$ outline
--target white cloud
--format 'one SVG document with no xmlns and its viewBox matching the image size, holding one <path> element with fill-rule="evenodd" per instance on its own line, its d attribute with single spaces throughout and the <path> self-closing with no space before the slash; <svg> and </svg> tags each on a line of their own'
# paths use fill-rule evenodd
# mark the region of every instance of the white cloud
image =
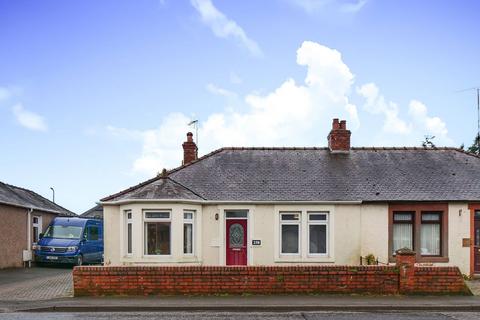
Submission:
<svg viewBox="0 0 480 320">
<path fill-rule="evenodd" d="M 223 96 L 229 98 L 233 98 L 237 96 L 236 93 L 223 88 L 217 86 L 217 85 L 210 83 L 206 85 L 206 90 L 215 95 Z"/>
<path fill-rule="evenodd" d="M 384 118 L 383 128 L 380 138 L 374 137 L 375 131 L 367 127 L 367 136 L 372 137 L 373 145 L 398 145 L 405 145 L 406 140 L 418 146 L 426 130 L 445 138 L 435 143 L 448 141 L 445 123 L 438 118 L 428 116 L 426 107 L 416 102 L 411 102 L 410 121 L 401 120 L 400 108 L 394 102 L 387 102 L 376 85 L 372 83 L 361 86 L 356 91 L 366 99 L 364 107 L 360 110 L 349 100 L 355 77 L 343 60 L 340 52 L 315 42 L 305 41 L 297 51 L 297 64 L 306 68 L 306 75 L 303 82 L 297 82 L 293 79 L 287 79 L 272 90 L 265 93 L 254 92 L 247 95 L 242 99 L 235 99 L 235 103 L 222 111 L 206 115 L 199 128 L 200 154 L 204 154 L 223 146 L 323 146 L 327 144 L 326 137 L 330 129 L 332 118 L 347 119 L 348 128 L 354 131 L 353 142 L 360 127 L 360 116 L 378 115 Z M 187 125 L 192 119 L 181 113 L 172 113 L 165 118 L 158 128 L 147 130 L 133 130 L 111 127 L 107 129 L 112 135 L 140 141 L 142 149 L 133 164 L 133 172 L 149 175 L 155 174 L 164 168 L 172 168 L 181 164 L 183 153 L 181 146 L 187 132 L 192 130 Z M 217 86 L 211 85 L 206 89 L 218 94 L 230 94 Z M 391 141 L 400 141 L 392 144 Z"/>
<path fill-rule="evenodd" d="M 358 1 L 346 3 L 344 3 L 340 6 L 340 10 L 343 12 L 350 13 L 355 13 L 359 11 L 364 7 L 367 2 L 367 0 L 358 0 Z"/>
<path fill-rule="evenodd" d="M 36 131 L 47 131 L 48 127 L 43 117 L 33 112 L 29 111 L 24 108 L 22 104 L 16 104 L 12 109 L 14 115 L 19 124 L 28 129 Z"/>
<path fill-rule="evenodd" d="M 422 140 L 425 135 L 432 135 L 436 137 L 434 142 L 438 145 L 450 145 L 454 142 L 449 138 L 446 123 L 438 117 L 434 117 L 428 116 L 428 110 L 425 104 L 417 100 L 413 100 L 409 103 L 408 116 L 410 117 L 407 121 L 400 118 L 400 109 L 396 103 L 389 101 L 387 102 L 383 95 L 381 95 L 378 87 L 373 83 L 369 83 L 357 88 L 357 92 L 366 99 L 364 106 L 364 110 L 371 114 L 384 116 L 383 131 L 386 133 L 397 134 L 404 137 L 397 142 L 404 145 L 408 142 L 417 143 Z"/>
<path fill-rule="evenodd" d="M 399 110 L 397 104 L 390 102 L 386 102 L 384 97 L 380 95 L 378 87 L 373 83 L 368 83 L 357 89 L 357 93 L 366 98 L 366 102 L 364 106 L 365 110 L 373 114 L 383 114 L 385 118 L 385 121 L 383 125 L 383 129 L 385 132 L 399 134 L 409 134 L 412 129 L 406 122 L 399 118 Z"/>
<path fill-rule="evenodd" d="M 263 54 L 260 48 L 256 42 L 248 37 L 243 29 L 234 21 L 230 19 L 223 13 L 214 6 L 211 0 L 191 0 L 191 4 L 199 13 L 203 22 L 208 26 L 217 37 L 224 38 L 232 38 L 239 44 L 249 50 L 250 53 L 255 56 L 262 56 Z"/>
<path fill-rule="evenodd" d="M 358 12 L 364 7 L 368 0 L 287 0 L 294 5 L 301 8 L 306 12 L 310 14 L 317 12 L 324 11 L 337 11 L 343 13 L 348 13 L 353 14 Z"/>
<path fill-rule="evenodd" d="M 297 51 L 297 63 L 307 68 L 307 74 L 303 84 L 298 84 L 292 79 L 287 79 L 275 89 L 266 94 L 252 93 L 244 97 L 242 105 L 226 109 L 221 112 L 210 114 L 199 126 L 200 153 L 209 152 L 219 147 L 226 146 L 292 146 L 325 145 L 332 117 L 339 117 L 347 119 L 351 129 L 355 130 L 359 124 L 356 106 L 350 103 L 347 96 L 353 83 L 354 76 L 342 59 L 341 54 L 337 51 L 313 42 L 305 41 Z M 189 129 L 187 123 L 192 119 L 182 114 L 175 113 L 168 116 L 157 129 L 141 131 L 109 128 L 111 133 L 129 138 L 139 136 L 142 143 L 142 152 L 133 164 L 133 171 L 146 174 L 154 174 L 164 167 L 171 168 L 180 164 L 182 157 L 181 145 L 185 138 L 185 134 Z"/>
<path fill-rule="evenodd" d="M 430 135 L 434 135 L 437 139 L 438 138 L 442 140 L 449 140 L 448 136 L 448 131 L 445 122 L 438 117 L 429 117 L 427 113 L 428 113 L 427 108 L 422 102 L 416 100 L 412 100 L 409 105 L 409 114 L 414 120 L 417 124 L 424 128 L 425 132 Z"/>
</svg>

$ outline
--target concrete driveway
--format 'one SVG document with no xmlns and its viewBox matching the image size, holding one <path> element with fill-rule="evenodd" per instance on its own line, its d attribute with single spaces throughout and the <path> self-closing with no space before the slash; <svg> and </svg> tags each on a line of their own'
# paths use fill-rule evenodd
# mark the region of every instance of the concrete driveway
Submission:
<svg viewBox="0 0 480 320">
<path fill-rule="evenodd" d="M 73 291 L 72 284 L 72 267 L 63 267 L 36 267 L 21 269 L 14 269 L 0 270 L 0 301 L 30 301 L 45 300 L 72 296 Z"/>
</svg>

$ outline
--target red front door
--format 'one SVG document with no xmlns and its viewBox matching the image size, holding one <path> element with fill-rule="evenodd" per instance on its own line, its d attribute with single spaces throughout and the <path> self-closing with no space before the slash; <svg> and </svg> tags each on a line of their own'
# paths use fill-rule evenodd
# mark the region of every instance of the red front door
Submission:
<svg viewBox="0 0 480 320">
<path fill-rule="evenodd" d="M 475 211 L 474 220 L 474 272 L 476 273 L 480 273 L 480 211 Z"/>
<path fill-rule="evenodd" d="M 247 219 L 226 219 L 226 265 L 247 265 Z"/>
</svg>

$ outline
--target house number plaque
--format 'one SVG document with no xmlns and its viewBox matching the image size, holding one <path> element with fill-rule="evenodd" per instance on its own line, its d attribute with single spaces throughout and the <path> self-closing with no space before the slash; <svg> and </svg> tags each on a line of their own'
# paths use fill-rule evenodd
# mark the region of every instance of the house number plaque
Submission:
<svg viewBox="0 0 480 320">
<path fill-rule="evenodd" d="M 252 240 L 252 245 L 256 246 L 260 246 L 261 244 L 261 240 Z"/>
</svg>

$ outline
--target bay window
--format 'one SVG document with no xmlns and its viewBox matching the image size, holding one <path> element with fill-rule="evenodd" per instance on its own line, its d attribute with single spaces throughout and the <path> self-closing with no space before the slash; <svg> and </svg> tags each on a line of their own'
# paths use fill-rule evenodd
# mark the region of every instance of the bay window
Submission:
<svg viewBox="0 0 480 320">
<path fill-rule="evenodd" d="M 124 214 L 125 216 L 125 223 L 126 243 L 126 253 L 127 255 L 131 255 L 133 251 L 132 244 L 132 223 L 133 223 L 131 210 L 125 210 Z"/>
<path fill-rule="evenodd" d="M 171 255 L 171 215 L 170 211 L 144 211 L 145 231 L 145 255 Z"/>
<path fill-rule="evenodd" d="M 193 211 L 186 211 L 184 212 L 183 223 L 183 250 L 184 254 L 193 254 L 194 252 L 194 222 L 195 212 Z"/>
</svg>

